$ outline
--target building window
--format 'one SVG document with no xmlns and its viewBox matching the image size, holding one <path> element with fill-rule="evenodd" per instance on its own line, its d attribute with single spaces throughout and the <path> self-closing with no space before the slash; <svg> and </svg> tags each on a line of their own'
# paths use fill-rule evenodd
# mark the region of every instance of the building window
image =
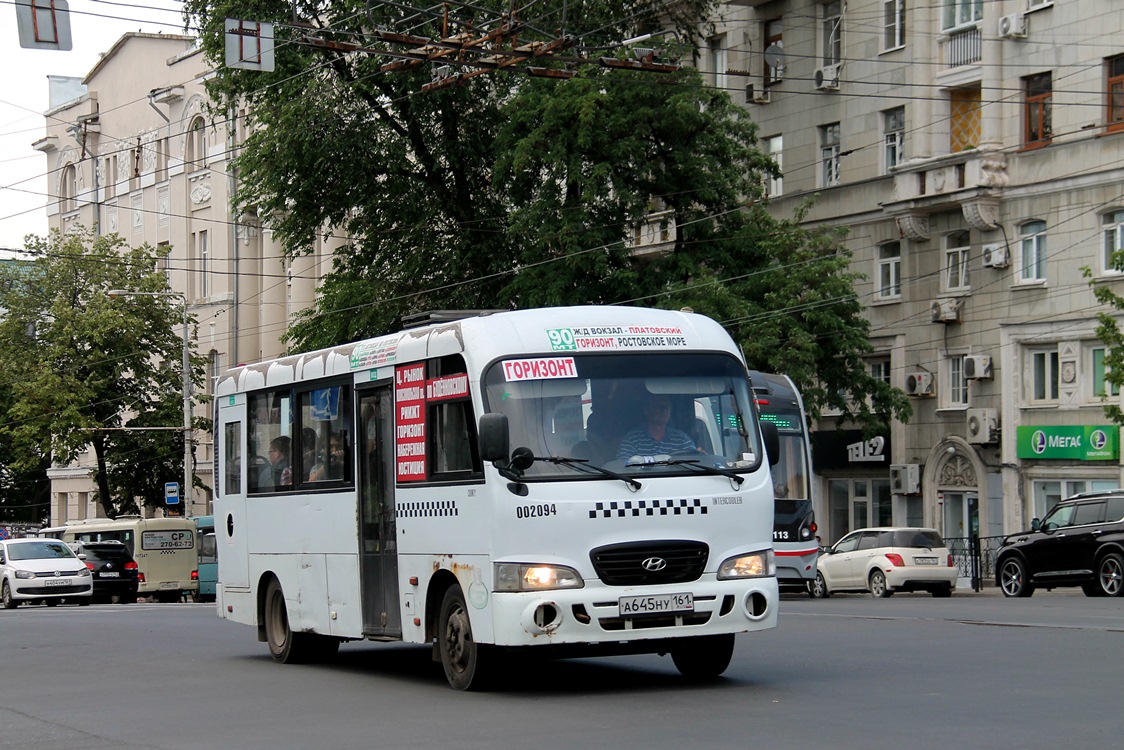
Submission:
<svg viewBox="0 0 1124 750">
<path fill-rule="evenodd" d="M 842 24 L 842 4 L 837 0 L 822 4 L 821 38 L 822 50 L 822 62 L 823 66 L 839 64 L 842 60 L 841 30 Z"/>
<path fill-rule="evenodd" d="M 1031 402 L 1049 403 L 1058 401 L 1059 395 L 1058 358 L 1058 351 L 1054 350 L 1031 351 L 1030 356 L 1031 374 L 1030 383 L 1031 390 L 1030 397 Z"/>
<path fill-rule="evenodd" d="M 1033 504 L 1032 517 L 1041 519 L 1063 499 L 1081 493 L 1118 489 L 1119 483 L 1113 480 L 1035 480 L 1032 484 Z"/>
<path fill-rule="evenodd" d="M 155 168 L 155 179 L 159 182 L 167 179 L 167 174 L 169 155 L 167 138 L 162 138 L 155 141 L 154 146 L 156 150 L 155 155 L 156 159 Z"/>
<path fill-rule="evenodd" d="M 186 134 L 185 153 L 185 163 L 188 171 L 195 171 L 201 169 L 205 166 L 207 156 L 206 151 L 206 142 L 205 123 L 203 117 L 197 117 L 191 120 Z"/>
<path fill-rule="evenodd" d="M 77 177 L 78 175 L 76 165 L 72 164 L 67 164 L 62 170 L 60 177 L 58 200 L 60 212 L 67 212 L 77 209 L 78 183 Z"/>
<path fill-rule="evenodd" d="M 1021 237 L 1020 281 L 1026 283 L 1037 282 L 1045 280 L 1046 243 L 1046 224 L 1042 221 L 1031 221 L 1023 224 L 1020 228 Z"/>
<path fill-rule="evenodd" d="M 878 272 L 877 276 L 879 280 L 878 298 L 882 300 L 893 299 L 899 299 L 901 294 L 901 255 L 899 242 L 891 242 L 878 246 Z"/>
<path fill-rule="evenodd" d="M 905 107 L 899 107 L 883 112 L 884 146 L 884 159 L 885 173 L 890 173 L 891 169 L 901 163 L 904 158 Z"/>
<path fill-rule="evenodd" d="M 1048 144 L 1052 138 L 1051 106 L 1052 90 L 1052 75 L 1048 72 L 1024 78 L 1025 101 L 1024 114 L 1024 145 L 1028 147 L 1040 147 Z"/>
<path fill-rule="evenodd" d="M 1107 350 L 1103 347 L 1095 347 L 1090 350 L 1091 363 L 1091 391 L 1094 398 L 1099 399 L 1109 396 L 1117 397 L 1120 391 L 1118 386 L 1108 382 L 1107 377 L 1111 368 L 1107 366 L 1106 361 Z"/>
<path fill-rule="evenodd" d="M 1105 273 L 1119 273 L 1122 269 L 1116 264 L 1114 256 L 1124 249 L 1124 210 L 1117 210 L 1106 214 L 1102 217 L 1103 229 L 1103 241 L 1102 264 Z"/>
<path fill-rule="evenodd" d="M 821 157 L 821 187 L 836 187 L 840 181 L 840 123 L 834 123 L 820 127 Z"/>
<path fill-rule="evenodd" d="M 200 296 L 205 299 L 209 298 L 212 294 L 211 283 L 211 262 L 209 244 L 209 234 L 207 230 L 202 230 L 197 233 L 197 251 L 199 260 L 200 282 Z"/>
<path fill-rule="evenodd" d="M 218 379 L 222 373 L 221 358 L 221 354 L 216 350 L 211 349 L 208 355 L 208 379 L 207 383 L 208 387 L 207 394 L 213 396 Z"/>
<path fill-rule="evenodd" d="M 782 19 L 774 19 L 764 22 L 764 51 L 769 52 L 778 52 L 783 49 Z M 772 54 L 768 59 L 764 59 L 764 82 L 766 86 L 778 83 L 783 79 L 784 71 L 784 65 L 774 58 L 775 65 L 770 64 L 769 59 L 772 59 Z"/>
<path fill-rule="evenodd" d="M 726 88 L 727 82 L 726 70 L 728 69 L 726 39 L 724 35 L 711 38 L 709 42 L 709 55 L 710 69 L 712 73 L 712 85 L 717 89 L 722 90 Z"/>
<path fill-rule="evenodd" d="M 943 7 L 942 20 L 942 29 L 950 29 L 976 23 L 982 19 L 983 11 L 983 0 L 942 0 Z"/>
<path fill-rule="evenodd" d="M 868 361 L 870 376 L 876 380 L 889 384 L 891 375 L 890 371 L 891 367 L 890 358 L 886 358 L 872 359 Z"/>
<path fill-rule="evenodd" d="M 1107 111 L 1106 124 L 1109 131 L 1124 130 L 1124 55 L 1106 59 L 1107 86 L 1106 91 L 1106 107 Z"/>
<path fill-rule="evenodd" d="M 969 268 L 968 264 L 970 247 L 969 232 L 961 231 L 945 237 L 944 266 L 944 275 L 945 291 L 957 291 L 969 289 Z"/>
<path fill-rule="evenodd" d="M 942 395 L 946 398 L 945 405 L 951 407 L 968 406 L 968 396 L 967 381 L 964 375 L 964 354 L 946 356 L 946 362 L 947 376 L 945 380 L 948 386 L 942 389 Z"/>
<path fill-rule="evenodd" d="M 978 87 L 950 90 L 950 152 L 955 153 L 976 148 L 980 141 L 982 129 L 981 108 L 981 91 Z"/>
<path fill-rule="evenodd" d="M 883 52 L 904 46 L 905 26 L 905 0 L 883 0 Z"/>
<path fill-rule="evenodd" d="M 782 156 L 783 158 L 783 139 L 782 135 L 777 135 L 762 139 L 763 152 L 774 161 L 779 171 L 783 169 Z M 775 177 L 769 176 L 766 180 L 765 187 L 767 196 L 772 197 L 783 195 L 783 176 L 779 175 Z"/>
</svg>

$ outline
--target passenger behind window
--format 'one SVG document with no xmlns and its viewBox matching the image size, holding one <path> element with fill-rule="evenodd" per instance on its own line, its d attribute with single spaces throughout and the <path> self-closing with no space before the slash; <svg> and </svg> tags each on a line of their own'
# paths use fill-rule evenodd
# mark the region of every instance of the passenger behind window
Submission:
<svg viewBox="0 0 1124 750">
<path fill-rule="evenodd" d="M 292 478 L 290 462 L 290 453 L 291 441 L 289 437 L 283 435 L 275 438 L 270 442 L 269 451 L 269 457 L 270 465 L 263 470 L 259 480 L 259 490 L 266 491 L 292 487 Z"/>
<path fill-rule="evenodd" d="M 344 479 L 349 464 L 348 457 L 348 450 L 345 436 L 338 432 L 333 432 L 330 437 L 326 459 L 313 466 L 309 474 L 309 482 L 316 481 Z"/>
</svg>

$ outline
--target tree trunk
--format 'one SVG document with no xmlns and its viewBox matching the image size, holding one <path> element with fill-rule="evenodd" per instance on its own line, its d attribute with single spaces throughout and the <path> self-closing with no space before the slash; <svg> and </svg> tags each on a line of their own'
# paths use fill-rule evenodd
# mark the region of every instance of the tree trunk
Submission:
<svg viewBox="0 0 1124 750">
<path fill-rule="evenodd" d="M 96 459 L 97 468 L 95 476 L 98 489 L 98 500 L 103 510 L 108 518 L 115 518 L 117 514 L 115 505 L 109 489 L 105 456 L 104 435 L 100 432 L 95 432 L 92 443 Z"/>
</svg>

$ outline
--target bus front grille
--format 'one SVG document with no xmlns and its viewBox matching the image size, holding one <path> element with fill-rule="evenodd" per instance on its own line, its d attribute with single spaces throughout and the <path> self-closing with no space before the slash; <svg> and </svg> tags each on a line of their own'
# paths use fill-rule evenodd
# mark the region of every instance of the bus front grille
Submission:
<svg viewBox="0 0 1124 750">
<path fill-rule="evenodd" d="M 705 543 L 693 541 L 678 540 L 636 542 L 604 546 L 591 550 L 590 559 L 598 576 L 605 585 L 615 586 L 660 585 L 696 581 L 701 575 L 707 562 L 709 550 Z"/>
</svg>

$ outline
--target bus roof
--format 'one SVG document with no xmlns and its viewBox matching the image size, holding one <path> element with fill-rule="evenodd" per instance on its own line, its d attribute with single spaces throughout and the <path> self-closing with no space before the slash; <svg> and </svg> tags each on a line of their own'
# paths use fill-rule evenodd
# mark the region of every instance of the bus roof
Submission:
<svg viewBox="0 0 1124 750">
<path fill-rule="evenodd" d="M 447 320 L 367 340 L 232 368 L 220 377 L 214 393 L 219 396 L 335 375 L 343 375 L 385 368 L 387 378 L 395 365 L 461 353 L 476 371 L 492 360 L 518 353 L 556 356 L 584 352 L 627 352 L 726 351 L 741 360 L 740 352 L 724 329 L 714 320 L 692 312 L 618 306 L 576 306 L 482 313 L 455 320 Z"/>
</svg>

